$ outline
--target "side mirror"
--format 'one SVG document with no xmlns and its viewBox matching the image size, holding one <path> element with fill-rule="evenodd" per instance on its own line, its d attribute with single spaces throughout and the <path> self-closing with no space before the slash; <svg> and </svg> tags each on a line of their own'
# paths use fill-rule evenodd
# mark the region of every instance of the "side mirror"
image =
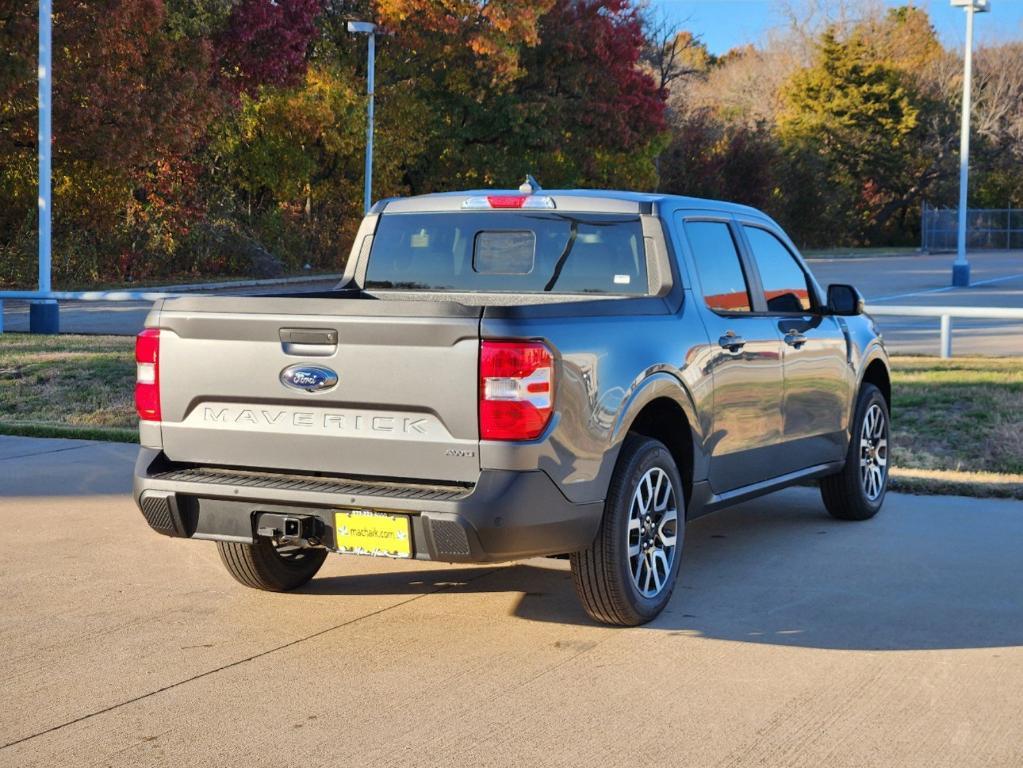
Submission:
<svg viewBox="0 0 1023 768">
<path fill-rule="evenodd" d="M 829 313 L 834 315 L 847 316 L 859 315 L 864 313 L 864 299 L 857 289 L 851 285 L 841 284 L 831 284 L 827 290 L 827 308 Z"/>
</svg>

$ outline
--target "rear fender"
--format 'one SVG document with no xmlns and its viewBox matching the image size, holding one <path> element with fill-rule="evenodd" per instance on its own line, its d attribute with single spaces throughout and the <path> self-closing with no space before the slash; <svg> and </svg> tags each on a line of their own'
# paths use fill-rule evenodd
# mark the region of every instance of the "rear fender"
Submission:
<svg viewBox="0 0 1023 768">
<path fill-rule="evenodd" d="M 620 408 L 613 432 L 609 449 L 605 455 L 605 465 L 601 470 L 601 476 L 606 477 L 608 485 L 622 444 L 640 413 L 648 405 L 658 399 L 668 399 L 677 404 L 685 415 L 692 438 L 693 474 L 692 481 L 697 482 L 706 478 L 708 461 L 704 448 L 704 436 L 692 396 L 681 381 L 671 373 L 657 372 L 644 379 L 633 389 Z"/>
</svg>

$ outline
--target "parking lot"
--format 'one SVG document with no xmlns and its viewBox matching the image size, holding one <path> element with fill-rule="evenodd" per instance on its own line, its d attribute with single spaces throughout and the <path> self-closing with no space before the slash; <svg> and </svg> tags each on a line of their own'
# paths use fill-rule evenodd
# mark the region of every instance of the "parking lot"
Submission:
<svg viewBox="0 0 1023 768">
<path fill-rule="evenodd" d="M 278 595 L 249 591 L 226 576 L 212 544 L 168 539 L 151 533 L 127 496 L 134 446 L 0 437 L 0 526 L 7 540 L 0 554 L 0 676 L 0 766 L 250 765 L 255 766 L 423 765 L 946 766 L 1019 766 L 1023 759 L 1023 578 L 1018 564 L 1023 512 L 1020 502 L 892 495 L 881 515 L 868 523 L 840 523 L 825 516 L 814 489 L 795 488 L 691 524 L 679 587 L 665 615 L 646 627 L 621 631 L 592 624 L 577 605 L 565 561 L 541 560 L 495 567 L 464 567 L 335 556 L 300 593 Z"/>
<path fill-rule="evenodd" d="M 825 285 L 836 282 L 852 283 L 861 290 L 869 305 L 950 306 L 1023 308 L 1023 251 L 1006 251 L 971 254 L 971 288 L 954 288 L 950 287 L 952 254 L 895 256 L 866 258 L 812 260 L 808 263 L 819 283 Z M 957 355 L 979 354 L 1000 356 L 1023 355 L 1023 323 L 989 320 L 957 320 L 953 320 L 953 353 Z M 939 318 L 903 318 L 886 316 L 877 318 L 890 351 L 901 353 L 936 355 L 939 350 Z"/>
</svg>

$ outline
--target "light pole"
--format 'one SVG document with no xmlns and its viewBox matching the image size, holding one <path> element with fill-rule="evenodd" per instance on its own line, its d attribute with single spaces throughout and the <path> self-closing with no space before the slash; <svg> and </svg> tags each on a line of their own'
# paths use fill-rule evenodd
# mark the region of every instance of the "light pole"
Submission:
<svg viewBox="0 0 1023 768">
<path fill-rule="evenodd" d="M 347 26 L 348 32 L 366 34 L 368 39 L 367 92 L 368 97 L 367 110 L 367 131 L 364 182 L 364 213 L 368 213 L 372 204 L 372 177 L 373 155 L 374 115 L 375 52 L 375 41 L 377 25 L 370 22 L 350 21 Z"/>
<path fill-rule="evenodd" d="M 974 14 L 990 11 L 990 0 L 951 0 L 951 6 L 964 8 L 966 15 L 966 37 L 964 57 L 964 72 L 960 146 L 960 181 L 958 215 L 957 248 L 957 255 L 953 266 L 952 285 L 956 287 L 968 287 L 970 283 L 970 267 L 966 252 L 967 230 L 970 120 L 971 104 L 973 33 Z"/>
<path fill-rule="evenodd" d="M 38 69 L 38 287 L 39 292 L 51 292 L 51 205 L 52 93 L 52 0 L 39 0 Z M 30 331 L 34 333 L 56 333 L 59 328 L 59 308 L 55 301 L 35 301 L 30 304 Z"/>
</svg>

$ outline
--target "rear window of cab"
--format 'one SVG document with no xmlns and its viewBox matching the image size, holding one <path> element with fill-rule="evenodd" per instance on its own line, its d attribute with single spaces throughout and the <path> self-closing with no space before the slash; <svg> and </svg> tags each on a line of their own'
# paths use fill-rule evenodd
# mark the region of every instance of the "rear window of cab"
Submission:
<svg viewBox="0 0 1023 768">
<path fill-rule="evenodd" d="M 368 261 L 365 289 L 381 289 L 466 292 L 564 293 L 646 295 L 648 286 L 642 226 L 638 215 L 514 211 L 482 211 L 478 212 L 415 213 L 383 214 L 378 222 Z"/>
</svg>

